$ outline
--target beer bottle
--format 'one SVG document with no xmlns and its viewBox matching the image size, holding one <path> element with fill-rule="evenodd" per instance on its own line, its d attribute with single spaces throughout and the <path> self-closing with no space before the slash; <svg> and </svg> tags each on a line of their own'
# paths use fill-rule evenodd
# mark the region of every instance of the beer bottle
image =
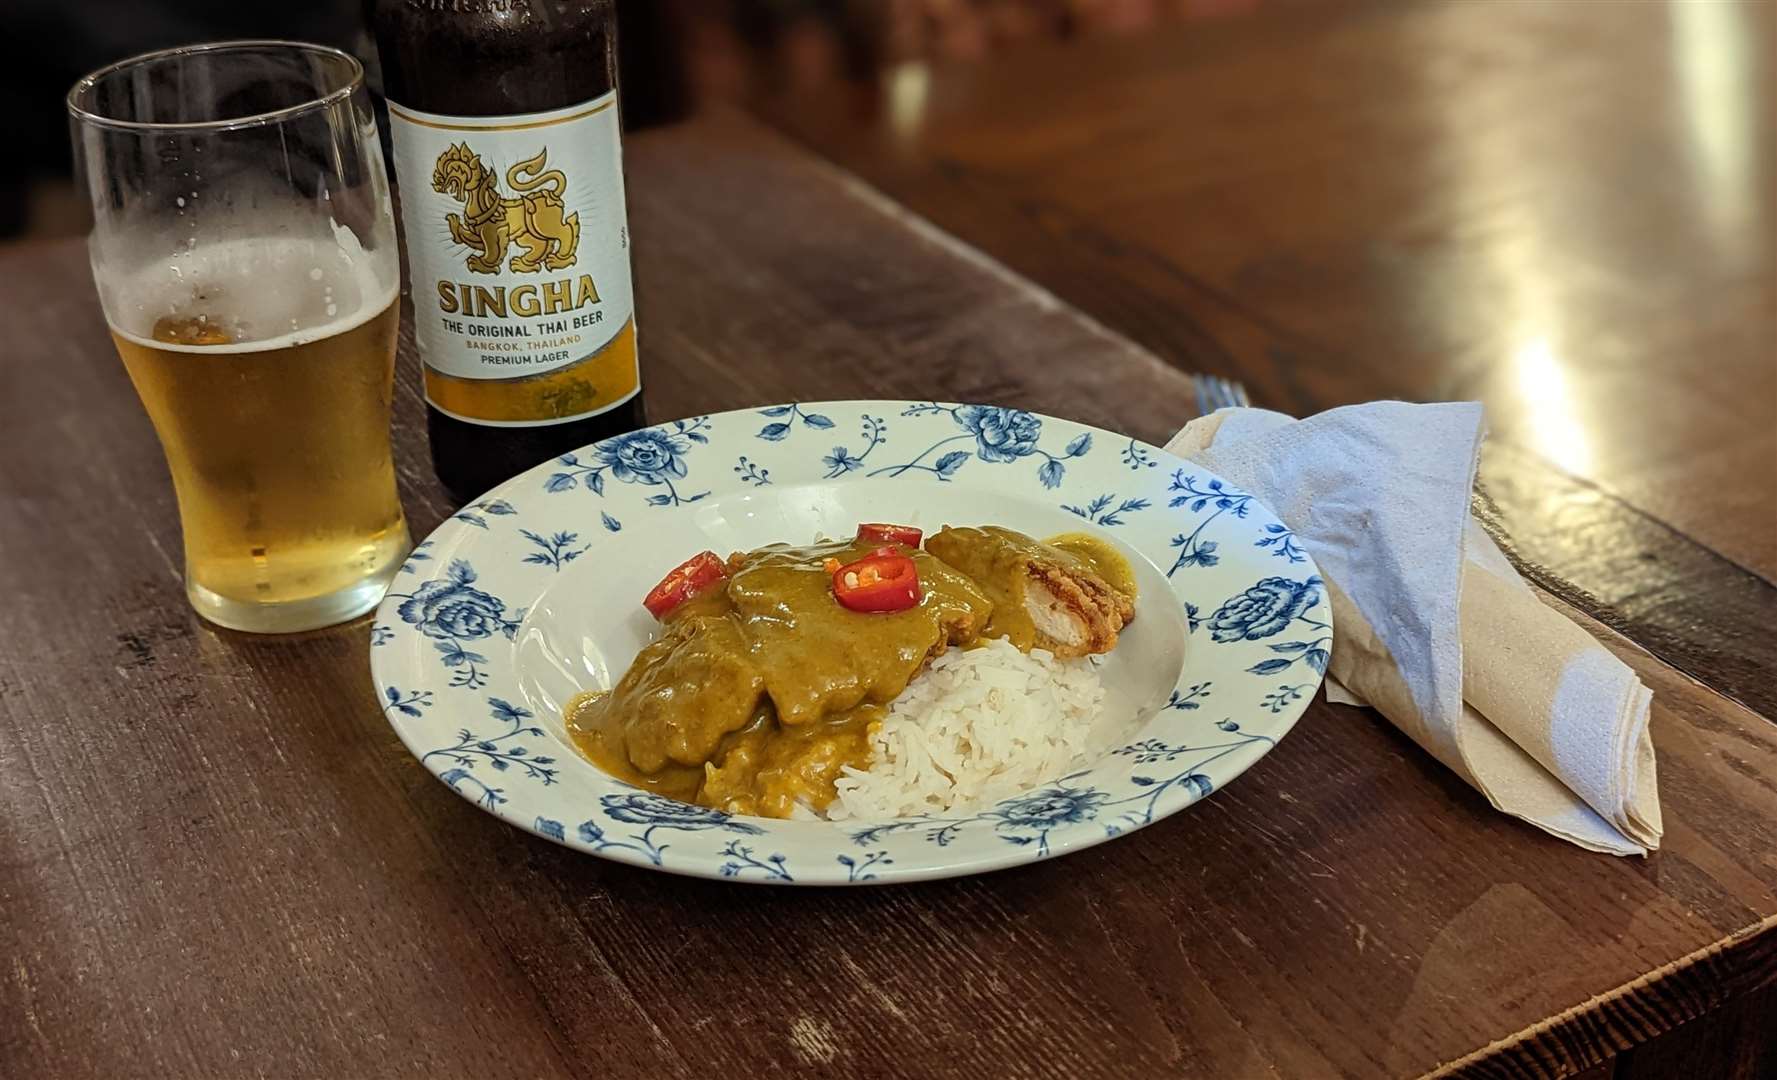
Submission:
<svg viewBox="0 0 1777 1080">
<path fill-rule="evenodd" d="M 466 501 L 519 470 L 589 442 L 637 427 L 643 423 L 617 104 L 616 0 L 364 0 L 380 58 L 391 133 L 434 467 L 451 494 Z"/>
</svg>

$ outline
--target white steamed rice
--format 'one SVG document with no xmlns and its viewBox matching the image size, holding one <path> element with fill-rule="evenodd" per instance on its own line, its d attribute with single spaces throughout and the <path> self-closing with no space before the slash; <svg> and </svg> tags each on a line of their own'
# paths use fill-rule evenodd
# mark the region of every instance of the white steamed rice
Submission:
<svg viewBox="0 0 1777 1080">
<path fill-rule="evenodd" d="M 848 767 L 836 784 L 838 798 L 826 809 L 828 819 L 882 819 L 924 814 L 967 813 L 1054 779 L 1088 762 L 1103 745 L 1094 735 L 1105 698 L 1094 658 L 1059 660 L 1040 648 L 1027 655 L 1001 639 L 970 650 L 952 649 L 940 657 L 895 700 L 872 743 L 873 759 L 867 771 Z"/>
</svg>

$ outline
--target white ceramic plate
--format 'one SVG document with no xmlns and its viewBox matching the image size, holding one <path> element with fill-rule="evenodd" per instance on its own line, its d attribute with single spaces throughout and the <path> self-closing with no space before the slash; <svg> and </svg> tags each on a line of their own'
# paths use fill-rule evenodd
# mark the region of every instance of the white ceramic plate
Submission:
<svg viewBox="0 0 1777 1080">
<path fill-rule="evenodd" d="M 418 546 L 380 607 L 372 632 L 371 663 L 383 710 L 415 758 L 460 794 L 501 819 L 570 847 L 631 864 L 683 874 L 785 884 L 883 883 L 974 873 L 1059 855 L 1138 829 L 1186 807 L 1237 777 L 1290 730 L 1320 683 L 1331 646 L 1331 617 L 1314 564 L 1266 507 L 1201 468 L 1129 438 L 1055 418 L 989 406 L 870 401 L 788 405 L 681 420 L 608 440 L 525 472 L 463 509 Z M 786 821 L 730 815 L 649 794 L 616 780 L 581 757 L 567 740 L 560 710 L 580 690 L 611 687 L 656 627 L 638 601 L 663 573 L 698 550 L 738 551 L 773 542 L 848 535 L 861 520 L 901 521 L 932 531 L 944 524 L 1001 524 L 1038 536 L 1090 529 L 1120 542 L 1139 574 L 1138 617 L 1101 668 L 1110 708 L 1130 717 L 1133 734 L 1090 767 L 971 815 L 876 822 Z"/>
</svg>

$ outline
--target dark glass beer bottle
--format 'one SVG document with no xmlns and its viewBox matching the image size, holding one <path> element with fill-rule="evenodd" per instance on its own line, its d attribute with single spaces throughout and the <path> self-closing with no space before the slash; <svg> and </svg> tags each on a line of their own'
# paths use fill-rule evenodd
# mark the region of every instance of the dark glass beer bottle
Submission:
<svg viewBox="0 0 1777 1080">
<path fill-rule="evenodd" d="M 615 0 L 364 0 L 377 43 L 389 116 L 434 467 L 447 489 L 464 501 L 540 460 L 643 424 L 617 102 Z"/>
</svg>

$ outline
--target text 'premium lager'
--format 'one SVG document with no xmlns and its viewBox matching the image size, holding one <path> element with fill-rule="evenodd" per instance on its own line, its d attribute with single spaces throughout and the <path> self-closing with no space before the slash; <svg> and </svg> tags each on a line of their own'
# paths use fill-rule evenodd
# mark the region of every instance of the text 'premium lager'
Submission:
<svg viewBox="0 0 1777 1080">
<path fill-rule="evenodd" d="M 447 488 L 464 500 L 541 460 L 643 423 L 621 159 L 616 80 L 616 17 L 613 0 L 365 0 L 379 50 L 389 113 L 435 470 Z"/>
</svg>

